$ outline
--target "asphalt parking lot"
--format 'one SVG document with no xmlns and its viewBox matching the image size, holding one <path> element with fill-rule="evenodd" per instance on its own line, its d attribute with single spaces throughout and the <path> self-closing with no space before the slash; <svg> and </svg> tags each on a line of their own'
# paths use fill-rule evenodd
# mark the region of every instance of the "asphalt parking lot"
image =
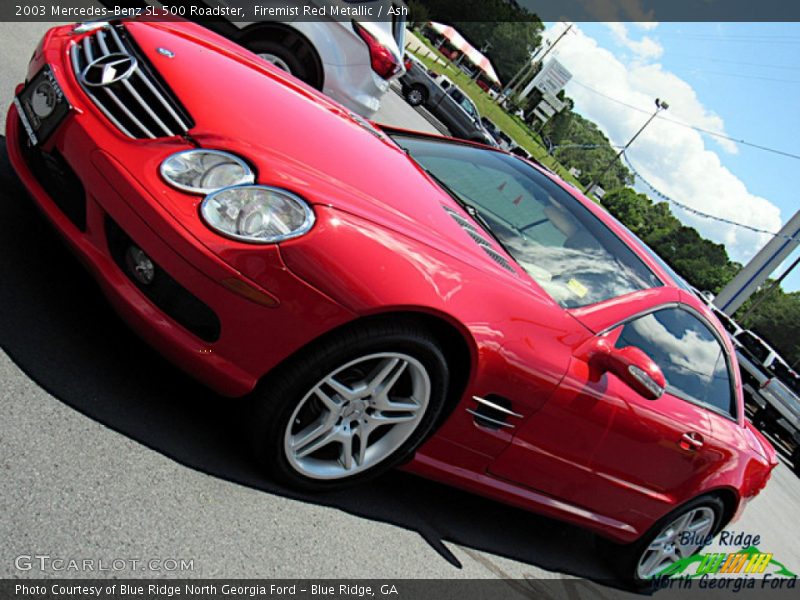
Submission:
<svg viewBox="0 0 800 600">
<path fill-rule="evenodd" d="M 94 283 L 36 211 L 9 170 L 4 149 L 0 151 L 0 200 L 4 209 L 0 224 L 0 375 L 3 403 L 0 425 L 0 540 L 0 577 L 88 576 L 92 574 L 18 569 L 20 555 L 44 554 L 60 558 L 191 560 L 193 569 L 183 572 L 128 567 L 112 573 L 116 576 L 371 578 L 495 578 L 507 580 L 578 577 L 604 581 L 612 576 L 588 532 L 398 472 L 349 491 L 312 497 L 300 495 L 277 486 L 257 471 L 239 437 L 237 403 L 220 399 L 177 371 L 136 338 L 108 307 Z M 800 505 L 800 480 L 782 463 L 765 492 L 750 505 L 742 520 L 728 529 L 761 535 L 761 548 L 797 572 L 800 566 L 796 519 Z M 47 24 L 1 24 L 0 32 L 0 102 L 7 107 L 32 50 Z M 413 129 L 431 129 L 429 122 L 391 93 L 378 120 Z M 600 587 L 594 597 L 611 597 L 613 588 Z"/>
</svg>

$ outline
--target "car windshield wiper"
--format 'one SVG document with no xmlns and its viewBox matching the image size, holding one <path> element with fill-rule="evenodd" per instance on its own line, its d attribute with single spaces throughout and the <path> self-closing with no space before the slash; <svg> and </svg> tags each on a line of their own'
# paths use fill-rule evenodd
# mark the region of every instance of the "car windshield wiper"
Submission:
<svg viewBox="0 0 800 600">
<path fill-rule="evenodd" d="M 419 165 L 442 189 L 448 193 L 465 212 L 484 229 L 509 256 L 515 257 L 508 249 L 504 243 L 493 230 L 490 224 L 477 208 L 472 204 L 468 202 L 455 190 L 448 184 L 426 167 Z"/>
</svg>

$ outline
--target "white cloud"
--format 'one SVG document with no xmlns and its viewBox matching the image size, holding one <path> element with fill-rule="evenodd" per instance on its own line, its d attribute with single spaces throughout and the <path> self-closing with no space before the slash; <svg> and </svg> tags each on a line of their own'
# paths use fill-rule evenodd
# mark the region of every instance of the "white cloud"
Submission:
<svg viewBox="0 0 800 600">
<path fill-rule="evenodd" d="M 625 63 L 575 26 L 573 35 L 566 36 L 552 53 L 572 72 L 574 79 L 567 86 L 567 94 L 575 100 L 577 110 L 600 126 L 615 145 L 625 144 L 655 110 L 654 100 L 658 97 L 669 102 L 671 108 L 662 116 L 724 134 L 724 122 L 720 117 L 703 105 L 691 85 L 657 63 L 645 63 L 637 60 Z M 751 193 L 740 179 L 723 165 L 717 153 L 706 146 L 706 139 L 697 131 L 657 118 L 633 144 L 628 155 L 641 174 L 664 194 L 697 210 L 720 217 L 770 231 L 778 231 L 781 226 L 780 209 L 766 199 Z M 733 258 L 745 262 L 771 237 L 731 225 L 699 217 L 672 207 L 673 211 L 682 221 L 697 228 L 705 236 L 727 246 Z M 736 152 L 735 143 L 714 138 L 725 152 Z M 641 112 L 610 100 L 601 94 L 639 108 Z M 560 28 L 553 28 L 547 35 L 557 37 Z"/>
<path fill-rule="evenodd" d="M 633 52 L 637 58 L 646 59 L 655 59 L 661 57 L 664 51 L 663 46 L 651 37 L 645 36 L 638 41 L 631 39 L 626 24 L 619 22 L 607 22 L 605 24 L 609 29 L 615 39 L 619 44 Z"/>
</svg>

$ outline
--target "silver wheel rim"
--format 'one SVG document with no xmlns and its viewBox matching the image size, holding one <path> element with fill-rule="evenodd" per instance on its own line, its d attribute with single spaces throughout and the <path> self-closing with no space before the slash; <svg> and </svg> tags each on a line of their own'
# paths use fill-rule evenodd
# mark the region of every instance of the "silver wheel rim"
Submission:
<svg viewBox="0 0 800 600">
<path fill-rule="evenodd" d="M 286 61 L 275 55 L 270 53 L 258 53 L 257 56 L 271 63 L 281 69 L 289 73 L 292 73 L 291 69 Z"/>
<path fill-rule="evenodd" d="M 411 90 L 408 95 L 408 99 L 411 104 L 422 104 L 422 93 L 417 90 Z"/>
<path fill-rule="evenodd" d="M 415 358 L 403 353 L 378 353 L 363 356 L 335 369 L 317 382 L 301 400 L 288 422 L 284 437 L 284 452 L 291 466 L 299 473 L 312 479 L 331 480 L 347 478 L 370 469 L 392 455 L 416 430 L 426 411 L 430 398 L 431 382 L 425 367 Z"/>
<path fill-rule="evenodd" d="M 709 507 L 697 507 L 678 517 L 660 532 L 649 545 L 640 558 L 637 569 L 637 576 L 641 579 L 648 579 L 656 575 L 679 560 L 694 554 L 703 546 L 707 536 L 711 533 L 715 519 L 715 512 Z M 690 542 L 684 544 L 682 540 Z"/>
</svg>

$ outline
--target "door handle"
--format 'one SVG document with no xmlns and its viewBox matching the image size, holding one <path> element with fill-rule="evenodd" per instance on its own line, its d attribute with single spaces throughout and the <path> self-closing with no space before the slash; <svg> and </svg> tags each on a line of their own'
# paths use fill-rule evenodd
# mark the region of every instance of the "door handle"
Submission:
<svg viewBox="0 0 800 600">
<path fill-rule="evenodd" d="M 696 451 L 702 448 L 704 444 L 702 436 L 695 432 L 687 432 L 682 435 L 679 444 L 682 449 L 690 451 Z"/>
</svg>

